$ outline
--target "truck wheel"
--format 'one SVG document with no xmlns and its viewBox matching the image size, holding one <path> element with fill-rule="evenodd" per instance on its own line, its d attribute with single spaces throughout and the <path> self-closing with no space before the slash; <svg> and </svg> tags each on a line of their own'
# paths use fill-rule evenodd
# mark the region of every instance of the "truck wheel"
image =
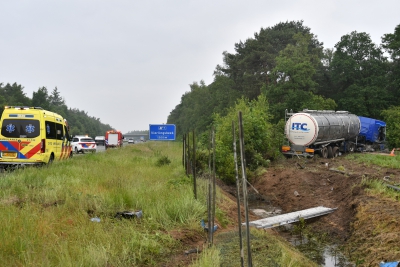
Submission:
<svg viewBox="0 0 400 267">
<path fill-rule="evenodd" d="M 321 150 L 321 154 L 322 158 L 327 158 L 328 156 L 328 151 L 327 147 L 323 147 Z"/>
<path fill-rule="evenodd" d="M 332 148 L 333 147 L 329 146 L 327 148 L 328 156 L 327 154 L 328 158 L 333 158 L 333 153 Z"/>
<path fill-rule="evenodd" d="M 338 147 L 334 147 L 332 150 L 333 157 L 335 158 L 339 156 L 339 148 Z"/>
<path fill-rule="evenodd" d="M 355 145 L 352 143 L 351 142 L 348 146 L 348 151 L 349 153 L 353 153 L 355 150 Z"/>
</svg>

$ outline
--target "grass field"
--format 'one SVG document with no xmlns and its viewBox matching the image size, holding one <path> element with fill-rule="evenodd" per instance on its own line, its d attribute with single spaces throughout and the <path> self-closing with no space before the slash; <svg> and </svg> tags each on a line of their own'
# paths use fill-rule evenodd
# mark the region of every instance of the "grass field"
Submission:
<svg viewBox="0 0 400 267">
<path fill-rule="evenodd" d="M 0 266 L 170 266 L 174 266 L 173 256 L 181 254 L 184 249 L 181 242 L 171 236 L 170 232 L 184 229 L 194 236 L 205 236 L 199 222 L 207 216 L 205 180 L 198 180 L 198 200 L 194 199 L 192 180 L 185 175 L 182 165 L 182 148 L 179 142 L 147 142 L 142 144 L 125 146 L 120 149 L 112 149 L 102 153 L 89 154 L 61 162 L 54 162 L 52 166 L 37 168 L 31 167 L 1 174 L 0 185 L 1 192 L 0 199 Z M 238 262 L 238 252 L 233 251 L 232 255 L 220 252 L 223 246 L 216 245 L 203 251 L 199 258 L 192 262 L 193 266 L 224 266 L 224 262 Z M 291 248 L 280 245 L 283 241 L 270 237 L 269 242 L 276 242 L 277 248 L 268 260 L 278 263 L 290 262 L 289 266 L 309 266 L 304 258 Z M 142 212 L 142 218 L 126 219 L 117 219 L 116 214 L 123 211 Z M 226 220 L 223 209 L 218 208 L 217 216 L 220 221 Z M 263 266 L 263 253 L 255 257 L 257 266 Z M 255 232 L 253 236 L 268 235 L 262 232 Z M 219 191 L 217 198 L 222 200 L 223 196 Z M 229 228 L 230 221 L 226 221 L 225 227 Z M 97 218 L 99 222 L 91 221 Z"/>
<path fill-rule="evenodd" d="M 395 156 L 391 156 L 388 154 L 363 153 L 355 153 L 347 156 L 346 158 L 350 160 L 355 160 L 355 161 L 364 163 L 368 165 L 374 165 L 382 167 L 399 169 L 400 167 L 400 161 L 399 159 L 400 155 L 399 151 L 395 151 Z"/>
</svg>

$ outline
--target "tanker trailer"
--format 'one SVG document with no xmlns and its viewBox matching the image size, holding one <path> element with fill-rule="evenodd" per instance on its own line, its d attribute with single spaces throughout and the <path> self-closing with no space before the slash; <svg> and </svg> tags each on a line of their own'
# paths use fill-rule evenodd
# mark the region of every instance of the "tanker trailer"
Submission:
<svg viewBox="0 0 400 267">
<path fill-rule="evenodd" d="M 358 116 L 345 111 L 330 111 L 308 110 L 306 109 L 298 113 L 286 113 L 285 135 L 287 139 L 287 145 L 282 146 L 281 152 L 287 157 L 291 157 L 294 155 L 300 155 L 308 157 L 312 157 L 316 153 L 325 158 L 330 158 L 338 156 L 340 152 L 344 153 L 349 152 L 354 152 L 356 147 L 356 139 L 360 131 L 360 120 Z"/>
</svg>

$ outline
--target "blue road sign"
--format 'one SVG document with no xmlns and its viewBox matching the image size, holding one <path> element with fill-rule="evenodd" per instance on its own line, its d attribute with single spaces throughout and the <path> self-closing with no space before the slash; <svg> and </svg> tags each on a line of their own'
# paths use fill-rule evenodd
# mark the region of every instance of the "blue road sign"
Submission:
<svg viewBox="0 0 400 267">
<path fill-rule="evenodd" d="M 167 141 L 174 140 L 175 140 L 176 136 L 176 126 L 173 124 L 163 124 L 159 125 L 151 124 L 149 126 L 149 140 Z"/>
</svg>

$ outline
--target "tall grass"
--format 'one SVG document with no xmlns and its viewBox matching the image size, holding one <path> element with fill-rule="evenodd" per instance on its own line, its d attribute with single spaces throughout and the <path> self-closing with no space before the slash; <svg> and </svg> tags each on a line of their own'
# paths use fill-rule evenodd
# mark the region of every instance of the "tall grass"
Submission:
<svg viewBox="0 0 400 267">
<path fill-rule="evenodd" d="M 148 143 L 73 158 L 63 162 L 55 162 L 51 167 L 22 169 L 9 173 L 3 174 L 0 180 L 0 222 L 2 226 L 0 232 L 0 257 L 2 266 L 105 266 L 109 264 L 113 266 L 123 266 L 152 265 L 161 260 L 180 246 L 177 240 L 172 239 L 168 232 L 176 227 L 191 228 L 195 231 L 201 231 L 201 227 L 195 227 L 206 210 L 205 201 L 194 200 L 191 182 L 185 175 L 181 163 L 181 149 L 178 143 Z M 117 212 L 142 210 L 144 216 L 140 219 L 128 220 L 114 218 Z M 171 163 L 160 166 L 156 164 L 157 160 L 161 156 L 170 158 Z M 92 222 L 92 217 L 100 217 L 100 223 Z M 173 181 L 186 181 L 177 183 Z"/>
<path fill-rule="evenodd" d="M 207 249 L 206 247 L 202 254 L 201 252 L 200 257 L 193 262 L 190 266 L 193 267 L 217 267 L 221 266 L 220 250 L 218 248 L 214 246 Z"/>
</svg>

